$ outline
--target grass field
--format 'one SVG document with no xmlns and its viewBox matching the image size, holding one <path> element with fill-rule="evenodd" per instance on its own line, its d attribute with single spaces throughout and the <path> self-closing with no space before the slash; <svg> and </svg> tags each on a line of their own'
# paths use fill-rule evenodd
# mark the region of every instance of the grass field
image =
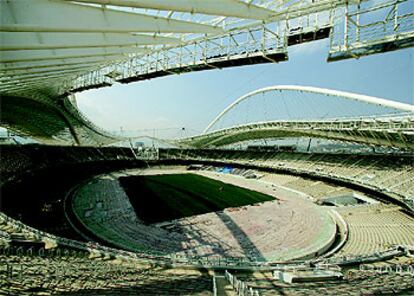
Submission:
<svg viewBox="0 0 414 296">
<path fill-rule="evenodd" d="M 120 181 L 126 192 L 138 216 L 146 223 L 155 223 L 214 211 L 218 211 L 230 207 L 237 207 L 271 200 L 275 199 L 273 197 L 257 192 L 235 186 L 194 174 L 172 174 L 170 175 L 139 176 L 121 177 Z"/>
</svg>

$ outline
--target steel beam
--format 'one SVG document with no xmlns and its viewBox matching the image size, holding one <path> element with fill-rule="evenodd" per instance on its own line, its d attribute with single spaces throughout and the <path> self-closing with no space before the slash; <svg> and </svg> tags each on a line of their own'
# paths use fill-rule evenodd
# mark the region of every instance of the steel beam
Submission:
<svg viewBox="0 0 414 296">
<path fill-rule="evenodd" d="M 218 27 L 191 22 L 184 21 L 143 14 L 77 4 L 70 2 L 58 1 L 36 0 L 35 3 L 31 0 L 21 0 L 17 1 L 0 1 L 0 10 L 2 13 L 0 31 L 5 32 L 93 32 L 101 33 L 105 32 L 109 33 L 134 32 L 197 33 L 219 33 L 223 30 Z"/>
<path fill-rule="evenodd" d="M 43 77 L 47 78 L 49 74 L 60 73 L 69 73 L 75 70 L 84 71 L 91 71 L 96 68 L 100 66 L 98 65 L 78 65 L 70 68 L 64 69 L 61 68 L 44 70 L 39 72 L 21 72 L 15 73 L 17 72 L 9 73 L 11 72 L 3 73 L 0 72 L 0 82 L 3 81 L 7 81 L 11 79 L 15 80 L 16 79 L 18 80 L 22 78 L 29 77 Z"/>
<path fill-rule="evenodd" d="M 101 61 L 99 62 L 85 63 L 81 63 L 69 65 L 61 66 L 47 67 L 43 68 L 33 69 L 29 71 L 26 69 L 9 70 L 1 69 L 0 67 L 0 78 L 1 80 L 2 76 L 8 75 L 9 76 L 23 74 L 28 74 L 47 73 L 66 70 L 69 69 L 93 68 L 103 67 L 105 66 Z"/>
<path fill-rule="evenodd" d="M 28 32 L 0 32 L 0 51 L 15 50 L 34 50 L 57 49 L 84 48 L 93 48 L 97 47 L 101 48 L 112 47 L 137 47 L 147 45 L 154 45 L 177 44 L 181 42 L 180 38 L 165 37 L 154 34 L 149 35 L 125 33 L 81 33 L 39 33 L 35 34 Z"/>
<path fill-rule="evenodd" d="M 149 52 L 149 49 L 145 48 L 112 48 L 108 49 L 96 48 L 90 48 L 86 49 L 64 49 L 57 51 L 50 50 L 44 51 L 29 50 L 25 51 L 0 51 L 0 63 L 11 62 L 31 61 L 46 60 L 51 60 L 72 58 L 81 57 L 108 56 L 118 55 L 135 54 L 143 54 Z"/>
<path fill-rule="evenodd" d="M 165 0 L 76 0 L 76 2 L 92 3 L 96 4 L 140 8 L 174 11 L 182 12 L 206 14 L 242 18 L 264 20 L 272 16 L 275 12 L 269 9 L 252 4 L 236 0 L 181 0 L 177 1 Z"/>
<path fill-rule="evenodd" d="M 92 63 L 105 65 L 105 63 L 112 63 L 115 61 L 119 61 L 129 59 L 129 57 L 120 55 L 115 55 L 110 57 L 105 56 L 83 57 L 69 58 L 62 60 L 61 59 L 41 61 L 27 62 L 18 62 L 4 63 L 0 63 L 0 71 L 16 70 L 20 70 L 22 69 L 27 70 L 43 68 L 56 67 L 71 65 L 88 64 Z"/>
<path fill-rule="evenodd" d="M 20 84 L 24 84 L 24 82 L 38 80 L 43 80 L 45 81 L 51 78 L 62 77 L 68 76 L 66 77 L 69 78 L 75 76 L 79 76 L 80 74 L 85 72 L 85 70 L 74 70 L 72 71 L 68 71 L 64 73 L 56 73 L 52 75 L 38 75 L 31 77 L 24 78 L 20 79 L 16 79 L 12 81 L 8 82 L 2 82 L 2 84 L 0 87 L 8 84 L 13 85 Z"/>
</svg>

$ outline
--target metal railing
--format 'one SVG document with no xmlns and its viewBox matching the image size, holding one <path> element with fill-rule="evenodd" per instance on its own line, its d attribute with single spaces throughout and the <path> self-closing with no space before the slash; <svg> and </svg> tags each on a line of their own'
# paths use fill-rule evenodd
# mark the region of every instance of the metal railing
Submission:
<svg viewBox="0 0 414 296">
<path fill-rule="evenodd" d="M 237 60 L 259 56 L 267 58 L 269 62 L 278 62 L 271 57 L 276 54 L 286 54 L 286 37 L 278 23 L 262 24 L 256 27 L 249 27 L 235 31 L 231 31 L 219 36 L 199 38 L 185 42 L 177 46 L 164 46 L 154 50 L 150 53 L 143 55 L 131 56 L 130 60 L 112 65 L 89 73 L 81 76 L 74 81 L 70 80 L 61 86 L 61 93 L 76 91 L 89 88 L 103 86 L 106 84 L 112 84 L 115 80 L 121 82 L 128 81 L 128 79 L 146 79 L 158 76 L 208 69 L 220 68 L 226 62 L 233 60 Z M 112 80 L 108 75 L 111 73 L 118 73 Z"/>
<path fill-rule="evenodd" d="M 341 57 L 350 58 L 384 51 L 383 44 L 396 41 L 402 44 L 401 47 L 412 46 L 413 42 L 409 40 L 414 38 L 414 12 L 411 6 L 410 0 L 392 0 L 378 3 L 374 5 L 366 7 L 366 5 L 362 4 L 355 6 L 345 6 L 345 11 L 342 22 L 334 27 L 331 37 L 330 52 L 328 60 L 334 60 Z M 407 42 L 406 46 L 403 42 Z"/>
<path fill-rule="evenodd" d="M 386 273 L 386 274 L 390 274 L 395 273 L 400 275 L 409 274 L 413 276 L 414 276 L 414 265 L 412 264 L 397 264 L 393 265 L 389 264 L 374 266 L 376 265 L 369 265 L 363 264 L 361 265 L 360 266 L 360 271 L 363 272 L 367 271 L 372 272 L 383 274 Z"/>
<path fill-rule="evenodd" d="M 259 291 L 248 286 L 245 282 L 240 280 L 235 276 L 226 270 L 225 273 L 225 279 L 231 284 L 233 288 L 237 293 L 238 296 L 260 296 Z"/>
</svg>

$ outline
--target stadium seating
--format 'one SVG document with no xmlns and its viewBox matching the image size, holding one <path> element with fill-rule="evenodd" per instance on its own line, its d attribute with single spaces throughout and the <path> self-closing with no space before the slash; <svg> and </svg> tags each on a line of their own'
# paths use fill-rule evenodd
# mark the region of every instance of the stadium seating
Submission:
<svg viewBox="0 0 414 296">
<path fill-rule="evenodd" d="M 81 214 L 106 239 L 111 238 L 110 243 L 118 248 L 111 248 L 95 243 L 87 243 L 65 239 L 39 231 L 0 213 L 0 295 L 87 295 L 212 295 L 213 286 L 211 277 L 206 274 L 186 267 L 207 266 L 261 268 L 260 257 L 253 248 L 249 253 L 231 247 L 227 253 L 217 254 L 216 244 L 223 243 L 225 229 L 219 229 L 212 216 L 202 215 L 196 219 L 179 219 L 171 222 L 168 227 L 178 227 L 195 235 L 179 246 L 176 242 L 184 242 L 178 233 L 172 234 L 160 226 L 155 229 L 140 222 L 122 196 L 122 192 L 113 175 L 100 178 L 99 184 L 92 183 L 88 190 L 79 193 L 85 197 L 76 206 Z M 242 165 L 231 170 L 230 174 L 246 177 L 251 174 L 257 174 L 263 181 L 302 191 L 316 200 L 348 193 L 351 189 L 317 180 L 306 179 L 289 173 L 303 173 L 335 179 L 367 187 L 387 194 L 394 199 L 409 205 L 414 195 L 414 172 L 411 158 L 403 155 L 349 155 L 294 153 L 280 153 L 228 150 L 197 150 L 167 149 L 145 154 L 129 148 L 65 147 L 40 146 L 36 145 L 16 146 L 2 145 L 1 150 L 1 185 L 13 180 L 22 174 L 61 165 L 81 163 L 133 161 L 141 159 L 158 160 L 197 161 L 214 161 L 215 165 L 206 163 L 201 171 L 216 174 L 222 167 L 234 164 Z M 335 208 L 346 224 L 348 237 L 341 249 L 327 258 L 317 258 L 315 262 L 335 263 L 342 262 L 370 262 L 376 268 L 369 268 L 352 265 L 346 269 L 344 280 L 337 282 L 319 282 L 286 284 L 273 279 L 271 273 L 265 271 L 250 273 L 236 272 L 238 278 L 260 295 L 369 295 L 402 293 L 409 296 L 414 289 L 414 282 L 412 273 L 392 272 L 390 266 L 404 265 L 412 268 L 412 257 L 397 258 L 387 255 L 390 249 L 395 251 L 397 245 L 414 246 L 414 219 L 398 205 L 379 202 Z M 286 233 L 286 240 L 291 250 L 311 244 L 306 235 Z M 232 219 L 247 219 L 243 214 L 248 206 L 240 210 L 231 210 Z M 255 241 L 263 249 L 273 247 L 268 243 L 274 238 L 266 237 Z M 279 174 L 257 172 L 252 166 L 278 169 Z M 294 223 L 318 224 L 312 215 L 300 214 L 308 220 Z M 171 251 L 172 256 L 163 256 L 155 250 Z M 236 243 L 249 244 L 241 234 Z M 220 236 L 211 234 L 216 226 L 217 233 L 224 233 Z M 250 262 L 240 259 L 241 255 L 249 257 Z M 207 256 L 218 255 L 208 263 Z M 204 237 L 205 241 L 197 240 L 195 236 Z M 122 247 L 133 252 L 123 251 L 118 247 Z M 165 268 L 173 264 L 175 269 Z"/>
<path fill-rule="evenodd" d="M 241 280 L 250 288 L 256 291 L 261 295 L 307 296 L 310 295 L 396 295 L 399 293 L 408 293 L 400 295 L 410 295 L 414 288 L 413 276 L 409 274 L 386 273 L 382 274 L 371 271 L 350 271 L 345 276 L 343 280 L 337 281 L 309 282 L 303 282 L 288 284 L 273 279 L 271 273 L 256 273 L 252 275 L 245 275 L 241 273 L 236 276 Z"/>
<path fill-rule="evenodd" d="M 386 193 L 396 199 L 410 206 L 413 204 L 414 185 L 413 157 L 409 155 L 366 155 L 310 153 L 282 153 L 260 152 L 241 150 L 188 149 L 184 150 L 180 149 L 169 149 L 167 150 L 160 150 L 160 158 L 212 161 L 245 165 L 254 165 L 260 167 L 266 167 L 288 172 L 289 171 L 296 173 L 307 173 L 313 175 L 317 175 L 353 183 L 374 189 Z M 306 186 L 306 181 L 302 179 L 304 181 L 293 182 L 291 185 L 298 190 Z M 316 192 L 316 197 L 322 193 Z"/>
<path fill-rule="evenodd" d="M 101 239 L 110 242 L 118 247 L 137 252 L 149 252 L 167 254 L 181 257 L 224 258 L 246 258 L 251 261 L 264 260 L 264 256 L 272 256 L 278 259 L 300 257 L 317 252 L 330 242 L 330 236 L 335 234 L 335 226 L 326 214 L 322 215 L 316 207 L 307 201 L 295 199 L 291 202 L 285 201 L 281 204 L 275 201 L 264 203 L 258 207 L 254 205 L 245 206 L 238 210 L 232 208 L 219 212 L 208 213 L 192 217 L 183 218 L 163 223 L 158 227 L 147 225 L 138 218 L 129 200 L 115 176 L 103 176 L 92 181 L 78 189 L 73 198 L 73 208 L 79 220 L 84 226 Z M 171 174 L 170 170 L 158 169 L 151 172 L 159 174 L 163 172 Z M 308 226 L 323 222 L 324 227 L 317 229 Z M 259 221 L 266 221 L 279 227 L 267 227 Z M 273 214 L 278 211 L 278 218 Z M 284 247 L 275 247 L 282 244 Z M 295 250 L 290 253 L 289 249 Z M 182 169 L 181 173 L 186 172 Z"/>
<path fill-rule="evenodd" d="M 195 270 L 172 269 L 168 270 L 153 268 L 146 266 L 120 262 L 109 258 L 105 260 L 92 259 L 85 255 L 79 253 L 75 257 L 72 252 L 62 252 L 61 255 L 56 255 L 57 252 L 46 251 L 14 250 L 0 248 L 0 295 L 50 295 L 59 292 L 59 295 L 169 295 L 212 295 L 212 279 L 207 275 Z"/>
<path fill-rule="evenodd" d="M 115 147 L 82 147 L 60 146 L 43 146 L 32 144 L 30 145 L 0 145 L 0 150 L 1 160 L 0 164 L 1 184 L 3 184 L 9 180 L 15 178 L 24 173 L 41 169 L 59 166 L 60 165 L 68 165 L 82 163 L 132 161 L 143 159 L 157 159 L 157 151 L 152 149 L 144 150 L 138 150 L 129 148 Z"/>
<path fill-rule="evenodd" d="M 388 249 L 394 245 L 414 245 L 414 219 L 402 212 L 399 207 L 391 206 L 386 206 L 382 204 L 376 204 L 378 205 L 361 206 L 342 208 L 337 210 L 344 218 L 349 228 L 349 235 L 346 243 L 342 249 L 337 253 L 337 256 L 346 255 L 359 255 L 368 254 Z"/>
<path fill-rule="evenodd" d="M 157 227 L 150 227 L 145 225 L 136 215 L 128 198 L 117 180 L 107 177 L 98 179 L 77 191 L 76 197 L 73 202 L 75 213 L 82 216 L 78 219 L 83 222 L 85 226 L 103 239 L 108 240 L 119 247 L 128 249 L 137 252 L 143 251 L 156 253 L 157 250 L 165 252 L 170 252 L 177 251 L 179 248 L 177 237 L 170 237 L 169 233 Z"/>
</svg>

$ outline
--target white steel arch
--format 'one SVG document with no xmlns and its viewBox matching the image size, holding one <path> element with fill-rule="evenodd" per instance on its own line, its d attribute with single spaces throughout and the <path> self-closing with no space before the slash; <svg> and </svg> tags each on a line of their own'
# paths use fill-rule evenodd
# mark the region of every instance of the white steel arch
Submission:
<svg viewBox="0 0 414 296">
<path fill-rule="evenodd" d="M 212 127 L 232 109 L 244 101 L 255 95 L 268 92 L 275 91 L 294 91 L 314 93 L 326 95 L 328 97 L 339 97 L 351 100 L 363 102 L 370 104 L 396 109 L 400 111 L 409 112 L 414 112 L 414 105 L 398 102 L 382 98 L 347 92 L 316 87 L 307 86 L 289 85 L 277 85 L 273 86 L 261 88 L 248 93 L 240 97 L 222 111 L 206 128 L 203 133 L 207 133 Z"/>
</svg>

